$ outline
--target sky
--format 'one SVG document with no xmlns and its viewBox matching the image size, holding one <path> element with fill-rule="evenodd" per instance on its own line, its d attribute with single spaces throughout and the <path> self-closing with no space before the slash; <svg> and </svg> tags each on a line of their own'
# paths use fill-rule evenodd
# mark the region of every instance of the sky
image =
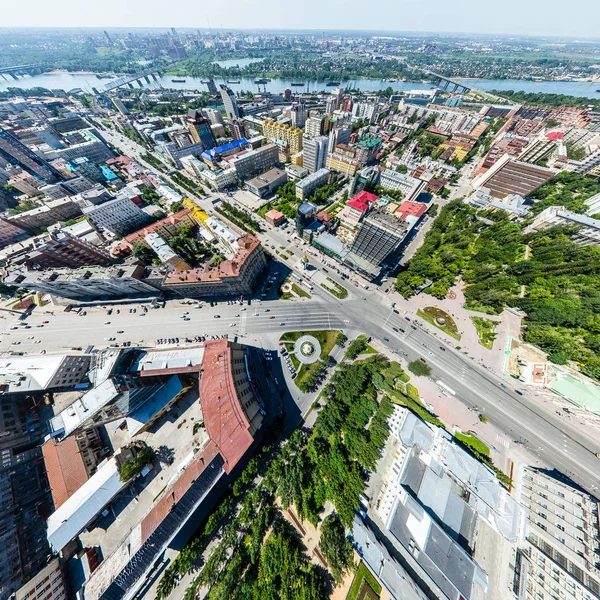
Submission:
<svg viewBox="0 0 600 600">
<path fill-rule="evenodd" d="M 57 2 L 46 0 L 0 0 L 0 27 L 184 27 L 238 29 L 256 28 L 269 29 L 329 29 L 487 33 L 581 37 L 600 37 L 600 0 L 575 0 L 572 11 L 564 0 L 396 0 L 380 0 L 373 2 L 358 0 L 104 0 L 61 0 Z"/>
</svg>

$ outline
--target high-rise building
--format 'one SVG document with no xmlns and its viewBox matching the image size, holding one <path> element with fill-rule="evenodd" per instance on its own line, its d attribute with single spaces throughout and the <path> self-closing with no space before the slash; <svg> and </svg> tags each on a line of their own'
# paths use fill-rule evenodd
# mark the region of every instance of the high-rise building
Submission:
<svg viewBox="0 0 600 600">
<path fill-rule="evenodd" d="M 204 149 L 207 150 L 214 148 L 217 144 L 211 129 L 210 123 L 207 118 L 204 117 L 201 112 L 194 109 L 189 109 L 186 121 L 192 138 L 195 143 L 201 143 Z"/>
<path fill-rule="evenodd" d="M 220 88 L 221 96 L 228 119 L 237 119 L 241 116 L 240 112 L 234 92 L 227 86 L 221 83 Z"/>
<path fill-rule="evenodd" d="M 209 78 L 207 85 L 209 93 L 213 96 L 215 96 L 218 94 L 218 90 L 216 85 L 214 81 L 215 80 L 211 78 L 210 80 Z"/>
<path fill-rule="evenodd" d="M 589 600 L 600 597 L 600 562 L 598 558 L 598 541 L 600 537 L 598 500 L 555 472 L 550 472 L 533 467 L 524 467 L 520 499 L 528 511 L 525 545 L 518 551 L 516 564 L 518 589 L 514 591 L 524 600 L 548 600 L 556 598 L 572 598 L 578 600 Z"/>
<path fill-rule="evenodd" d="M 305 134 L 311 137 L 316 136 L 320 136 L 324 132 L 323 123 L 323 118 L 320 116 L 311 116 L 306 119 L 305 126 Z"/>
<path fill-rule="evenodd" d="M 216 125 L 220 124 L 223 125 L 224 123 L 223 117 L 221 111 L 211 108 L 203 108 L 202 111 L 203 113 L 208 119 L 212 125 Z"/>
<path fill-rule="evenodd" d="M 246 130 L 244 122 L 240 119 L 230 121 L 230 126 L 231 134 L 234 140 L 240 140 L 246 138 Z"/>
<path fill-rule="evenodd" d="M 355 269 L 369 277 L 373 277 L 379 275 L 380 267 L 388 256 L 398 248 L 412 227 L 409 223 L 401 220 L 393 215 L 381 210 L 375 210 L 363 219 L 345 261 Z"/>
<path fill-rule="evenodd" d="M 303 160 L 303 166 L 308 169 L 309 173 L 313 173 L 325 167 L 328 147 L 328 138 L 325 136 L 319 136 L 315 137 L 305 137 L 304 141 Z"/>
<path fill-rule="evenodd" d="M 329 148 L 335 148 L 339 144 L 349 144 L 352 131 L 351 127 L 341 125 L 333 128 L 329 134 Z"/>
<path fill-rule="evenodd" d="M 50 552 L 46 538 L 44 516 L 51 512 L 51 503 L 41 450 L 38 445 L 42 436 L 41 429 L 40 404 L 44 406 L 43 402 L 30 395 L 0 393 L 0 457 L 0 549 L 0 600 L 9 600 L 28 581 L 45 567 Z"/>
<path fill-rule="evenodd" d="M 270 141 L 283 144 L 289 150 L 289 154 L 295 154 L 299 152 L 303 149 L 303 133 L 301 129 L 267 119 L 263 121 L 263 135 Z"/>
<path fill-rule="evenodd" d="M 317 212 L 316 207 L 312 204 L 308 202 L 304 202 L 299 205 L 296 217 L 296 229 L 299 236 L 303 236 L 304 229 L 315 221 Z"/>
<path fill-rule="evenodd" d="M 60 173 L 44 160 L 39 157 L 32 151 L 11 134 L 0 128 L 0 157 L 12 164 L 17 165 L 44 182 L 49 184 L 58 182 L 61 178 Z"/>
<path fill-rule="evenodd" d="M 291 109 L 291 120 L 292 126 L 298 128 L 302 128 L 305 126 L 307 115 L 306 105 L 302 103 L 294 103 Z"/>
</svg>

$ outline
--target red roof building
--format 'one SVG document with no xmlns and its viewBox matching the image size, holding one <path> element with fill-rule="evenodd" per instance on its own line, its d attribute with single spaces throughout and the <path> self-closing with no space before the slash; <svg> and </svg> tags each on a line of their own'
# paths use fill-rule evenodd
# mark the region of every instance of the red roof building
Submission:
<svg viewBox="0 0 600 600">
<path fill-rule="evenodd" d="M 427 210 L 427 205 L 420 203 L 405 201 L 399 207 L 396 212 L 396 215 L 400 217 L 402 220 L 406 220 L 407 217 L 412 216 L 420 219 Z"/>
<path fill-rule="evenodd" d="M 224 461 L 224 469 L 227 474 L 231 471 L 253 443 L 254 436 L 262 421 L 262 414 L 246 371 L 243 347 L 238 344 L 230 343 L 226 340 L 206 341 L 202 365 L 203 369 L 200 385 L 200 399 L 206 430 L 211 440 L 216 444 Z"/>
<path fill-rule="evenodd" d="M 374 194 L 370 193 L 363 190 L 358 193 L 352 198 L 351 202 L 355 200 L 366 204 L 376 202 L 379 197 Z"/>
<path fill-rule="evenodd" d="M 51 492 L 56 510 L 66 502 L 94 473 L 97 465 L 100 461 L 100 440 L 94 429 L 76 435 L 72 435 L 59 442 L 54 439 L 47 440 L 41 447 Z"/>
</svg>

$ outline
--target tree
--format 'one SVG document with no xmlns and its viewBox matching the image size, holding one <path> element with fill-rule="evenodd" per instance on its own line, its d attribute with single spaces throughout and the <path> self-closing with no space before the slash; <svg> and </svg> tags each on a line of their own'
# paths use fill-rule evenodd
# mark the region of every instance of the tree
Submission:
<svg viewBox="0 0 600 600">
<path fill-rule="evenodd" d="M 319 547 L 329 566 L 330 571 L 336 584 L 340 583 L 345 572 L 349 570 L 353 562 L 353 552 L 352 545 L 346 536 L 344 528 L 339 517 L 335 511 L 325 518 L 321 527 Z"/>
<path fill-rule="evenodd" d="M 138 242 L 134 242 L 132 249 L 132 255 L 148 264 L 152 263 L 157 256 L 153 250 L 147 246 Z"/>
<path fill-rule="evenodd" d="M 130 458 L 123 461 L 119 467 L 119 476 L 121 481 L 125 483 L 140 473 L 144 467 L 151 463 L 154 457 L 154 451 L 148 446 L 144 445 L 143 447 L 134 448 L 135 455 Z"/>
<path fill-rule="evenodd" d="M 366 350 L 368 344 L 366 336 L 362 335 L 351 342 L 346 351 L 345 356 L 346 359 L 353 360 Z"/>
<path fill-rule="evenodd" d="M 431 367 L 427 363 L 417 360 L 418 361 L 413 361 L 408 364 L 408 370 L 415 375 L 420 376 L 429 376 L 431 372 Z"/>
<path fill-rule="evenodd" d="M 408 169 L 406 165 L 404 164 L 400 164 L 396 169 L 398 173 L 405 174 L 408 172 Z"/>
<path fill-rule="evenodd" d="M 170 207 L 170 208 L 173 214 L 174 213 L 181 211 L 184 207 L 182 202 L 174 202 Z"/>
</svg>

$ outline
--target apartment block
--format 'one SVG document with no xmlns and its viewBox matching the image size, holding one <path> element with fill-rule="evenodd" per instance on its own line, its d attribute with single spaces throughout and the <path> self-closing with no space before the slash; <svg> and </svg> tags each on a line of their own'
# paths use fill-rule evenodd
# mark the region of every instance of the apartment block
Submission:
<svg viewBox="0 0 600 600">
<path fill-rule="evenodd" d="M 525 600 L 550 600 L 567 598 L 577 600 L 596 600 L 600 595 L 600 563 L 599 556 L 600 540 L 598 500 L 556 472 L 532 467 L 524 467 L 520 502 L 528 509 L 525 545 L 519 550 L 517 558 L 517 593 L 519 598 Z"/>
<path fill-rule="evenodd" d="M 195 298 L 228 295 L 245 295 L 251 293 L 256 279 L 266 265 L 266 260 L 259 240 L 253 236 L 248 234 L 237 239 L 238 251 L 231 260 L 225 260 L 215 267 L 206 266 L 206 267 L 188 270 L 176 270 L 168 272 L 162 284 L 163 289 L 185 297 Z"/>
<path fill-rule="evenodd" d="M 277 143 L 279 142 L 289 148 L 289 154 L 295 154 L 303 149 L 303 133 L 302 129 L 270 120 L 267 119 L 263 121 L 263 134 L 269 141 Z"/>
</svg>

